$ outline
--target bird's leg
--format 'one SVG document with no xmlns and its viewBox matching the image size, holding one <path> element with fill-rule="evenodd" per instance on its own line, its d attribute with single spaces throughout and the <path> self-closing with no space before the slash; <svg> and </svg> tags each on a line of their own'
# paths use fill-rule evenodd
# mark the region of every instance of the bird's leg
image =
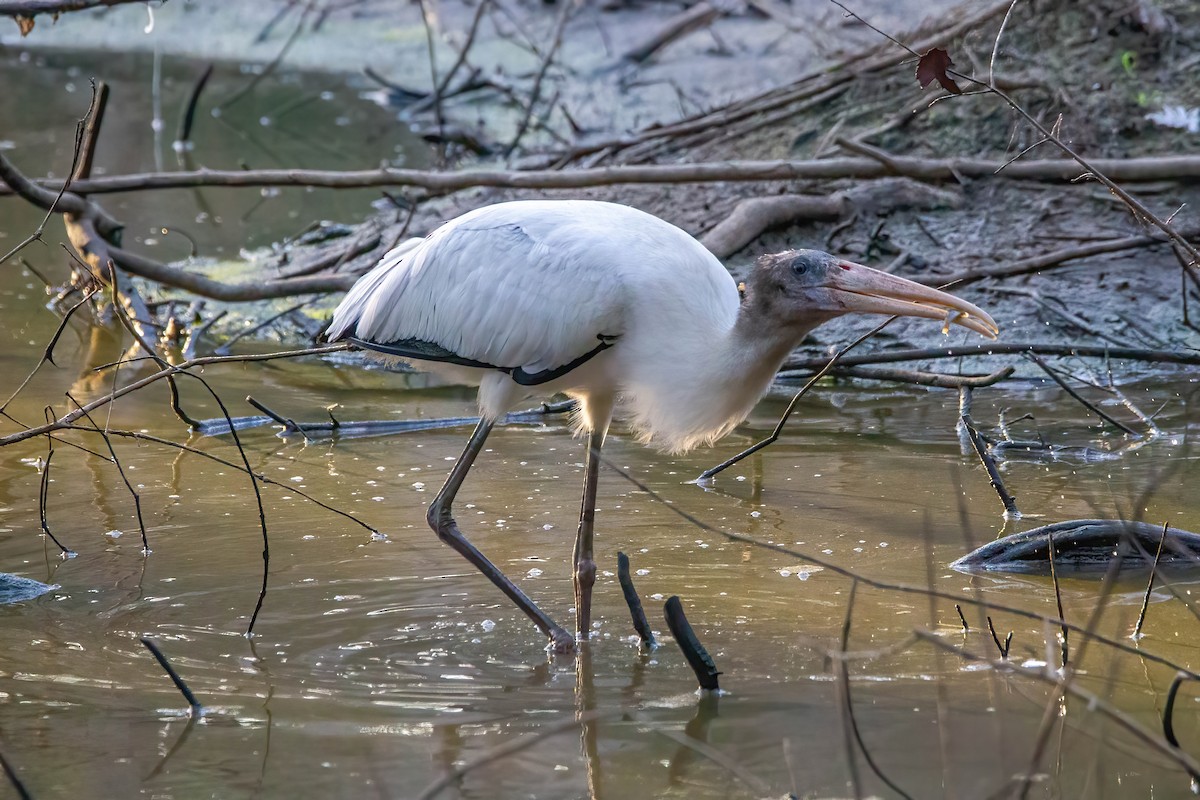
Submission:
<svg viewBox="0 0 1200 800">
<path fill-rule="evenodd" d="M 586 640 L 590 634 L 592 589 L 595 581 L 596 567 L 593 556 L 593 534 L 600 454 L 605 435 L 604 429 L 598 426 L 589 433 L 588 454 L 585 470 L 585 486 L 581 504 L 580 519 L 573 557 L 577 631 L 577 637 L 581 640 Z"/>
<path fill-rule="evenodd" d="M 440 539 L 460 553 L 512 600 L 550 640 L 555 652 L 572 652 L 575 643 L 569 633 L 551 619 L 519 588 L 485 556 L 467 540 L 461 532 L 452 516 L 452 503 L 465 478 L 494 424 L 485 418 L 480 421 L 442 488 L 427 511 L 427 521 Z"/>
</svg>

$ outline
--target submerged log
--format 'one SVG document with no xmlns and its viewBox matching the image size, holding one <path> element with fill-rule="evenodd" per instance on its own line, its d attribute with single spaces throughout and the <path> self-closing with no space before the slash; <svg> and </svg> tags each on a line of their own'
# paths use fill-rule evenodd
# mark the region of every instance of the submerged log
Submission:
<svg viewBox="0 0 1200 800">
<path fill-rule="evenodd" d="M 1082 572 L 1102 572 L 1107 570 L 1112 559 L 1120 553 L 1123 569 L 1149 569 L 1153 564 L 1161 540 L 1163 549 L 1157 565 L 1168 568 L 1200 568 L 1200 534 L 1169 527 L 1164 537 L 1163 526 L 1149 523 L 1115 520 L 1079 519 L 1061 522 L 1006 536 L 981 547 L 952 563 L 950 567 L 963 572 L 1006 572 L 1050 575 L 1048 540 L 1053 537 L 1057 569 Z"/>
</svg>

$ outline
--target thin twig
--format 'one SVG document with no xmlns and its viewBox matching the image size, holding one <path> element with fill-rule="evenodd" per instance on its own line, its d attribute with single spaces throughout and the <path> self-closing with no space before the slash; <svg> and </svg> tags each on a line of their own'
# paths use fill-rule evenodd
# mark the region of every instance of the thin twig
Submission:
<svg viewBox="0 0 1200 800">
<path fill-rule="evenodd" d="M 847 649 L 852 620 L 854 603 L 859 581 L 852 581 L 842 628 L 839 647 L 839 684 L 842 688 L 844 709 L 852 736 L 868 765 L 877 777 L 897 794 L 907 800 L 914 799 L 887 776 L 875 761 L 864 740 L 855 715 L 851 694 L 851 685 L 848 667 Z M 856 797 L 861 795 L 857 773 L 852 752 L 848 757 Z"/>
<path fill-rule="evenodd" d="M 989 631 L 1002 659 L 1007 659 L 1011 644 L 1013 632 L 1008 633 L 1004 643 L 1001 644 L 990 615 L 986 617 Z"/>
<path fill-rule="evenodd" d="M 214 107 L 214 111 L 221 112 L 239 101 L 255 89 L 259 83 L 271 75 L 279 65 L 303 32 L 304 26 L 313 7 L 313 1 L 305 5 L 300 15 L 298 22 L 274 57 L 257 71 L 245 85 Z"/>
<path fill-rule="evenodd" d="M 823 365 L 793 397 L 773 431 L 769 436 L 727 460 L 702 472 L 698 478 L 698 482 L 708 481 L 721 472 L 776 441 L 780 436 L 787 421 L 795 410 L 801 398 L 823 377 L 835 366 L 839 363 L 848 352 L 876 334 L 897 319 L 897 316 L 892 316 L 838 351 L 833 357 L 824 361 Z"/>
<path fill-rule="evenodd" d="M 968 416 L 963 415 L 960 420 L 971 444 L 988 474 L 990 483 L 1002 502 L 1005 516 L 1011 519 L 1020 519 L 1021 515 L 1016 505 L 1015 499 L 1007 490 L 997 467 L 995 460 L 991 455 L 983 438 L 973 426 Z"/>
<path fill-rule="evenodd" d="M 508 159 L 518 147 L 522 138 L 530 126 L 536 105 L 540 98 L 542 85 L 549 68 L 562 44 L 565 27 L 576 7 L 575 3 L 568 0 L 561 3 L 550 47 L 545 52 L 533 83 L 524 113 L 512 140 L 504 152 L 504 158 Z"/>
<path fill-rule="evenodd" d="M 220 346 L 213 351 L 218 355 L 228 355 L 231 351 L 233 345 L 244 337 L 253 335 L 281 319 L 310 304 L 314 301 L 311 299 L 302 301 L 291 306 L 249 328 L 240 331 L 231 337 Z"/>
<path fill-rule="evenodd" d="M 641 602 L 633 583 L 630 573 L 630 564 L 628 556 L 620 550 L 617 554 L 618 562 L 618 575 L 623 594 L 630 612 L 633 626 L 639 637 L 643 647 L 647 649 L 654 649 L 657 645 L 654 635 L 649 625 Z"/>
<path fill-rule="evenodd" d="M 52 532 L 48 524 L 48 494 L 49 470 L 52 457 L 54 453 L 52 441 L 48 445 L 48 451 L 42 467 L 39 495 L 39 512 L 41 529 L 54 543 L 60 550 L 60 557 L 65 558 L 72 558 L 77 554 L 63 545 Z"/>
<path fill-rule="evenodd" d="M 969 633 L 970 627 L 965 617 L 960 603 L 956 603 L 954 606 L 962 624 L 963 632 L 965 634 Z"/>
<path fill-rule="evenodd" d="M 53 352 L 73 315 L 82 307 L 99 291 L 99 287 L 93 287 L 74 305 L 64 314 L 57 329 L 43 349 L 43 353 L 37 364 L 3 404 L 0 404 L 0 412 L 4 411 L 26 387 L 44 364 L 48 362 L 53 365 L 58 366 L 53 359 Z"/>
<path fill-rule="evenodd" d="M 1068 665 L 1068 655 L 1069 649 L 1068 630 L 1065 619 L 1057 570 L 1057 557 L 1053 533 L 1046 536 L 1048 551 L 1048 556 L 1052 581 L 1059 619 L 1065 622 L 1060 626 L 1061 634 L 1060 642 L 1061 662 L 1061 667 L 1065 671 Z"/>
<path fill-rule="evenodd" d="M 1041 357 L 1034 353 L 1029 353 L 1028 357 L 1036 364 L 1057 384 L 1074 399 L 1084 406 L 1087 410 L 1131 436 L 1138 439 L 1142 438 L 1142 434 L 1129 426 L 1117 420 L 1099 409 L 1076 392 L 1062 378 L 1056 371 L 1049 367 Z"/>
<path fill-rule="evenodd" d="M 870 763 L 870 757 L 862 743 L 853 714 L 852 699 L 850 693 L 848 664 L 846 658 L 837 658 L 836 663 L 836 674 L 839 699 L 839 715 L 842 719 L 842 738 L 848 777 L 855 800 L 862 800 L 862 790 L 854 746 L 856 740 Z M 858 581 L 852 581 L 850 587 L 839 639 L 839 653 L 845 653 L 851 628 L 854 604 L 857 595 Z"/>
<path fill-rule="evenodd" d="M 203 707 L 191 690 L 168 661 L 165 656 L 153 641 L 145 637 L 141 637 L 140 641 L 152 654 L 167 674 L 188 703 L 190 708 L 190 713 L 194 716 L 201 716 L 204 712 Z"/>
<path fill-rule="evenodd" d="M 1168 530 L 1168 524 L 1164 522 L 1162 533 L 1159 539 L 1143 599 L 1134 631 L 1131 638 L 1136 640 L 1141 638 L 1141 631 L 1147 612 L 1153 586 Z"/>
<path fill-rule="evenodd" d="M 111 436 L 145 441 L 168 447 L 207 459 L 226 467 L 243 473 L 247 472 L 244 466 L 201 449 L 143 432 L 114 429 L 110 429 L 106 432 Z M 253 473 L 260 482 L 287 490 L 288 494 L 294 494 L 361 527 L 376 538 L 385 538 L 385 534 L 352 514 L 330 505 L 312 496 L 290 483 L 283 483 L 260 472 Z M 72 431 L 93 432 L 94 428 L 67 424 L 63 429 Z M 93 454 L 102 458 L 102 454 Z"/>
</svg>

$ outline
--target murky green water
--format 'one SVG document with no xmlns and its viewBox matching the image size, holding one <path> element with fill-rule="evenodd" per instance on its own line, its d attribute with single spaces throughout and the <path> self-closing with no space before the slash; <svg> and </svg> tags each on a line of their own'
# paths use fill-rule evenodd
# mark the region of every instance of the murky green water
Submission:
<svg viewBox="0 0 1200 800">
<path fill-rule="evenodd" d="M 466 429 L 308 444 L 260 429 L 241 434 L 251 465 L 283 484 L 263 487 L 271 547 L 270 588 L 254 640 L 242 637 L 261 581 L 261 536 L 249 481 L 234 469 L 160 445 L 116 439 L 118 455 L 141 499 L 152 554 L 143 556 L 131 499 L 112 464 L 60 442 L 50 471 L 48 523 L 78 557 L 64 561 L 39 533 L 38 497 L 45 440 L 6 447 L 0 465 L 0 570 L 59 585 L 48 596 L 0 609 L 0 746 L 37 797 L 411 797 L 454 766 L 472 763 L 519 739 L 561 731 L 451 782 L 443 797 L 644 797 L 850 796 L 854 793 L 837 674 L 825 654 L 838 649 L 851 583 L 803 558 L 771 553 L 693 526 L 675 508 L 713 527 L 788 545 L 872 579 L 940 589 L 1049 615 L 1055 610 L 1049 579 L 959 576 L 945 564 L 999 532 L 999 506 L 973 458 L 962 457 L 954 432 L 957 399 L 949 392 L 830 385 L 812 395 L 781 442 L 704 490 L 687 481 L 768 431 L 783 402 L 773 398 L 741 429 L 713 449 L 674 459 L 644 449 L 617 424 L 605 454 L 671 505 L 663 505 L 606 468 L 599 494 L 596 636 L 582 658 L 549 659 L 537 631 L 424 525 L 424 508 L 467 438 Z M 975 667 L 922 643 L 899 647 L 917 627 L 989 658 L 996 651 L 976 609 L 963 606 L 972 630 L 963 636 L 952 602 L 860 586 L 853 609 L 849 674 L 854 717 L 875 764 L 912 797 L 986 797 L 1029 768 L 1050 689 L 1044 684 Z M 458 517 L 468 535 L 558 620 L 570 622 L 569 564 L 582 473 L 582 450 L 560 421 L 498 429 L 459 498 Z M 1195 384 L 1183 376 L 1130 390 L 1170 435 L 1115 462 L 1011 466 L 1005 474 L 1024 511 L 1044 521 L 1123 514 L 1200 531 Z M 204 374 L 237 414 L 253 412 L 240 401 L 247 393 L 295 419 L 319 419 L 333 402 L 344 420 L 470 415 L 473 393 L 453 387 L 404 389 L 404 378 L 333 361 L 211 367 Z M 1184 772 L 1073 698 L 1051 715 L 1032 797 L 1169 797 L 1189 794 Z M 372 194 L 286 192 L 267 198 L 205 190 L 208 218 L 191 192 L 106 200 L 118 217 L 158 225 L 183 225 L 209 251 L 269 243 L 316 217 L 362 216 Z M 304 135 L 291 146 L 252 109 L 241 134 L 201 136 L 197 160 L 218 167 L 259 152 L 307 166 L 350 167 L 389 153 L 402 138 L 386 118 L 328 79 L 286 77 L 253 103 L 283 104 L 312 91 L 333 91 L 331 115 L 304 112 L 304 123 L 347 131 L 331 153 L 325 134 Z M 47 65 L 8 63 L 2 80 L 45 99 L 4 96 L 4 108 L 38 109 L 26 124 L 3 129 L 14 159 L 31 172 L 57 170 L 75 116 L 86 106 L 86 73 L 70 74 Z M 617 550 L 628 552 L 654 628 L 662 630 L 661 601 L 677 593 L 721 670 L 727 696 L 701 704 L 683 658 L 670 641 L 650 656 L 638 654 L 614 572 Z M 36 278 L 10 264 L 0 276 L 0 373 L 11 388 L 32 368 L 57 324 Z M 1155 731 L 1172 668 L 1093 643 L 1082 664 L 1082 684 Z M 26 423 L 108 387 L 82 368 L 89 335 L 68 331 L 56 356 L 8 411 Z M 1001 407 L 1036 413 L 1038 429 L 1052 441 L 1107 446 L 1118 442 L 1087 427 L 1081 410 L 1054 391 L 1016 386 L 977 395 L 975 418 L 990 420 Z M 110 428 L 149 432 L 237 462 L 228 438 L 189 438 L 157 386 L 128 397 L 95 418 Z M 147 61 L 112 79 L 126 128 L 100 161 L 110 171 L 147 167 Z M 1141 649 L 1200 669 L 1193 614 L 1162 590 L 1155 593 Z M 157 640 L 210 712 L 190 726 L 180 697 L 137 639 L 143 635 Z M 1141 602 L 1142 578 L 1119 585 L 1098 629 L 1125 642 Z M 1000 636 L 1012 629 L 1015 660 L 1046 660 L 1043 625 L 993 609 Z M 1097 581 L 1068 578 L 1061 587 L 1067 619 L 1084 624 L 1100 590 Z M 1196 692 L 1185 687 L 1175 714 L 1175 730 L 1185 747 L 1200 753 Z M 39 217 L 3 199 L 0 250 L 23 237 Z M 25 251 L 31 263 L 54 277 L 66 274 L 56 226 L 46 245 Z M 387 542 L 300 497 L 300 490 L 387 533 Z M 857 755 L 853 760 L 864 794 L 895 796 Z M 184 402 L 195 416 L 218 416 L 213 400 L 188 382 Z M 179 244 L 145 230 L 165 259 Z M 102 449 L 99 438 L 78 434 L 63 440 Z M 230 92 L 245 79 L 225 76 L 217 87 Z"/>
</svg>

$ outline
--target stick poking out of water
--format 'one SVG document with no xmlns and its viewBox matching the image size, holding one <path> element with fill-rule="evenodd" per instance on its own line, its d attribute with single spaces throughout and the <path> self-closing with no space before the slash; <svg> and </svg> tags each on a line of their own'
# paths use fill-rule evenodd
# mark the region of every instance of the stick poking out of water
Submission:
<svg viewBox="0 0 1200 800">
<path fill-rule="evenodd" d="M 0 752 L 0 768 L 2 768 L 10 783 L 17 793 L 17 796 L 22 800 L 32 800 L 32 795 L 16 773 L 16 771 L 4 755 Z"/>
<path fill-rule="evenodd" d="M 673 596 L 665 602 L 664 609 L 666 621 L 672 635 L 680 647 L 695 674 L 701 689 L 708 691 L 719 691 L 718 678 L 720 673 L 708 652 L 700 643 L 686 617 L 678 596 Z"/>
<path fill-rule="evenodd" d="M 997 468 L 995 461 L 988 452 L 987 446 L 982 437 L 973 426 L 968 415 L 962 415 L 960 419 L 963 429 L 986 470 L 991 484 L 1004 506 L 1006 518 L 1019 519 L 1021 515 L 1016 505 L 1015 499 L 1007 490 Z"/>
<path fill-rule="evenodd" d="M 1141 631 L 1144 623 L 1150 600 L 1155 579 L 1157 574 L 1165 540 L 1169 529 L 1168 524 L 1164 522 L 1162 533 L 1159 540 L 1147 585 L 1132 638 L 1137 639 L 1141 638 Z"/>
<path fill-rule="evenodd" d="M 630 572 L 630 562 L 628 556 L 622 552 L 618 552 L 618 575 L 623 594 L 630 611 L 633 626 L 640 638 L 643 647 L 650 649 L 657 647 L 657 643 L 651 630 L 639 597 L 633 584 Z"/>
<path fill-rule="evenodd" d="M 143 637 L 139 640 L 153 655 L 188 703 L 193 716 L 199 716 L 203 714 L 203 707 L 187 685 L 174 669 L 154 642 L 147 638 Z"/>
</svg>

